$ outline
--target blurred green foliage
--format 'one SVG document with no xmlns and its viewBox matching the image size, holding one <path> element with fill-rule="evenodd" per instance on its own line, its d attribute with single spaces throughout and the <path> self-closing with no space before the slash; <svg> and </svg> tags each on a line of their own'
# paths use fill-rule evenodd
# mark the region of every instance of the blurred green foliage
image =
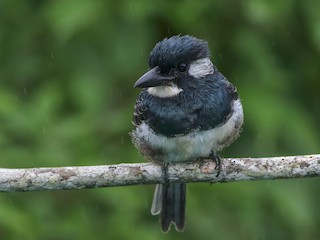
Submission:
<svg viewBox="0 0 320 240">
<path fill-rule="evenodd" d="M 42 1 L 0 0 L 0 166 L 10 168 L 55 166 L 112 164 L 124 162 L 144 162 L 132 145 L 128 133 L 132 129 L 131 120 L 133 107 L 138 91 L 132 87 L 137 78 L 148 69 L 147 60 L 150 51 L 156 43 L 165 37 L 175 34 L 189 34 L 208 40 L 212 53 L 212 60 L 226 77 L 237 86 L 243 102 L 246 120 L 241 138 L 220 156 L 273 156 L 320 153 L 320 136 L 318 126 L 320 119 L 320 66 L 320 2 L 308 0 L 262 1 L 251 0 L 201 1 L 136 1 L 68 0 Z M 162 234 L 157 219 L 149 214 L 154 186 L 141 186 L 72 191 L 13 193 L 1 193 L 0 198 L 0 239 L 69 239 L 283 239 L 320 239 L 320 202 L 319 178 L 307 179 L 248 182 L 210 185 L 206 184 L 189 184 L 187 208 L 187 226 L 185 232 Z"/>
</svg>

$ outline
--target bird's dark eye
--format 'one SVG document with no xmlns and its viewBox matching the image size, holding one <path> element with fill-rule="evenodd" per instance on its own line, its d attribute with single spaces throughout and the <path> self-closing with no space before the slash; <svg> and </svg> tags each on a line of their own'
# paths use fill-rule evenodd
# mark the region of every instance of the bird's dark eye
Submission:
<svg viewBox="0 0 320 240">
<path fill-rule="evenodd" d="M 182 63 L 178 66 L 178 70 L 181 72 L 185 72 L 187 69 L 187 64 L 186 63 Z"/>
</svg>

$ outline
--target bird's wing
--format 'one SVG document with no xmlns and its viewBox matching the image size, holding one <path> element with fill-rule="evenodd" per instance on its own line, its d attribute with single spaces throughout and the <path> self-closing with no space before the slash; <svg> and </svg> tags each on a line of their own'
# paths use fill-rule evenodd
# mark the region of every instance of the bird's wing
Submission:
<svg viewBox="0 0 320 240">
<path fill-rule="evenodd" d="M 228 93 L 231 100 L 237 100 L 238 98 L 237 88 L 231 83 L 227 81 L 227 85 L 226 88 Z"/>
<path fill-rule="evenodd" d="M 142 93 L 138 96 L 136 103 L 134 107 L 133 121 L 132 121 L 134 126 L 137 126 L 141 124 L 142 122 L 142 121 L 146 120 L 147 116 L 147 110 L 148 110 L 144 103 L 143 99 L 144 97 Z"/>
</svg>

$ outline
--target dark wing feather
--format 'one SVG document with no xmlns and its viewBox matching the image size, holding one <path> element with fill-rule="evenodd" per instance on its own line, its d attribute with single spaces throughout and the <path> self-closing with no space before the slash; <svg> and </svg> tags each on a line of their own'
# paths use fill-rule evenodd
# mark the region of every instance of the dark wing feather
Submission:
<svg viewBox="0 0 320 240">
<path fill-rule="evenodd" d="M 231 100 L 236 100 L 238 99 L 238 95 L 236 87 L 231 83 L 227 81 L 225 82 L 227 83 L 226 87 L 228 94 Z"/>
<path fill-rule="evenodd" d="M 142 122 L 143 121 L 147 119 L 147 112 L 148 108 L 146 107 L 144 103 L 145 103 L 143 93 L 141 93 L 138 97 L 136 103 L 134 107 L 133 121 L 132 121 L 134 126 L 139 126 Z"/>
</svg>

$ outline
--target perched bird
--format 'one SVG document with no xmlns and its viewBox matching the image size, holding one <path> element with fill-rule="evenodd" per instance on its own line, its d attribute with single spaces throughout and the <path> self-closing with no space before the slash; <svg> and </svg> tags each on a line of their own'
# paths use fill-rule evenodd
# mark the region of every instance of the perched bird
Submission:
<svg viewBox="0 0 320 240">
<path fill-rule="evenodd" d="M 230 145 L 238 136 L 243 122 L 243 109 L 235 87 L 220 73 L 210 60 L 210 54 L 207 42 L 191 36 L 185 36 L 173 36 L 160 41 L 150 53 L 149 62 L 150 70 L 137 80 L 133 87 L 143 88 L 135 104 L 133 120 L 135 128 L 131 134 L 134 145 L 138 148 L 141 154 L 151 161 L 166 166 L 171 163 L 194 161 L 199 159 L 210 158 L 216 161 L 219 168 L 220 159 L 216 152 Z M 152 215 L 161 214 L 161 225 L 164 232 L 168 231 L 173 223 L 177 231 L 183 231 L 185 224 L 186 183 L 172 183 L 168 182 L 164 184 L 157 184 L 151 210 Z"/>
</svg>

